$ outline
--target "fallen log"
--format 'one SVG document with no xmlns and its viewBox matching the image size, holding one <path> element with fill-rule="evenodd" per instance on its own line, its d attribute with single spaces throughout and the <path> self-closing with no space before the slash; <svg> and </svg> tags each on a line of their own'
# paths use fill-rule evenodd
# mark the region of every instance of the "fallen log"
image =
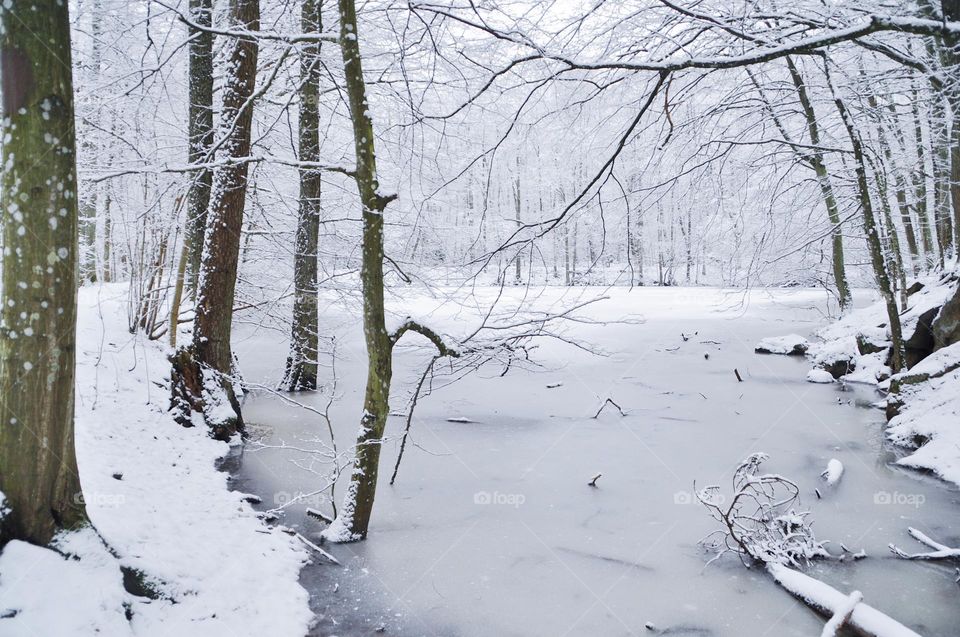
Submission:
<svg viewBox="0 0 960 637">
<path fill-rule="evenodd" d="M 847 606 L 851 598 L 827 584 L 781 564 L 767 563 L 767 570 L 778 584 L 793 595 L 821 614 L 832 617 Z M 874 608 L 859 601 L 851 611 L 845 625 L 863 637 L 920 637 L 919 634 Z"/>
</svg>

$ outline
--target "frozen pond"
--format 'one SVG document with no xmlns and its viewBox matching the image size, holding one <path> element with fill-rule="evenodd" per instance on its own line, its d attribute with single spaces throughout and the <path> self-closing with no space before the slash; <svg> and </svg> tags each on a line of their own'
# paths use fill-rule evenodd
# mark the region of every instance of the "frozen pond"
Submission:
<svg viewBox="0 0 960 637">
<path fill-rule="evenodd" d="M 604 321 L 642 315 L 643 323 L 578 324 L 571 333 L 604 349 L 608 356 L 597 357 L 560 342 L 542 342 L 536 356 L 547 368 L 541 371 L 486 369 L 421 400 L 396 486 L 388 486 L 404 418 L 391 417 L 381 461 L 381 480 L 368 541 L 329 547 L 345 568 L 319 563 L 304 568 L 302 580 L 321 619 L 314 634 L 463 635 L 645 635 L 648 621 L 671 636 L 818 635 L 824 622 L 761 573 L 747 570 L 733 556 L 704 568 L 707 556 L 696 543 L 715 526 L 692 497 L 693 485 L 729 484 L 733 467 L 751 452 L 764 451 L 772 456 L 765 468 L 797 480 L 819 538 L 866 551 L 870 558 L 854 563 L 817 565 L 812 573 L 845 591 L 862 590 L 865 601 L 929 637 L 956 635 L 960 621 L 960 594 L 952 564 L 909 562 L 893 558 L 886 548 L 891 541 L 910 551 L 921 550 L 905 532 L 911 525 L 948 544 L 960 545 L 960 493 L 940 481 L 890 466 L 896 452 L 883 443 L 883 412 L 868 406 L 877 397 L 871 389 L 805 383 L 807 364 L 794 358 L 754 355 L 753 346 L 762 336 L 810 332 L 823 324 L 824 294 L 816 291 L 756 291 L 745 308 L 740 295 L 713 290 L 641 288 L 606 292 L 610 297 L 586 313 Z M 297 466 L 304 455 L 269 449 L 243 455 L 236 488 L 261 495 L 267 508 L 282 494 L 315 490 L 319 478 Z M 268 442 L 296 444 L 327 431 L 318 416 L 267 394 L 254 394 L 245 402 L 244 416 Z M 340 447 L 349 448 L 358 422 L 365 370 L 359 330 L 354 326 L 340 339 L 339 396 L 332 413 Z M 237 351 L 249 380 L 273 384 L 280 378 L 287 347 L 279 334 L 247 328 Z M 401 411 L 427 350 L 414 347 L 397 351 L 394 408 Z M 841 484 L 818 501 L 819 474 L 833 456 L 847 467 Z M 322 527 L 298 506 L 289 508 L 283 522 L 314 538 Z M 449 321 L 474 320 L 445 305 L 429 316 L 441 329 Z M 607 396 L 626 410 L 625 418 L 609 407 L 592 418 Z M 298 396 L 299 400 L 322 409 L 326 395 Z M 417 301 L 421 316 L 441 301 Z M 604 474 L 594 489 L 586 484 L 598 472 Z M 329 512 L 329 503 L 310 503 Z"/>
</svg>

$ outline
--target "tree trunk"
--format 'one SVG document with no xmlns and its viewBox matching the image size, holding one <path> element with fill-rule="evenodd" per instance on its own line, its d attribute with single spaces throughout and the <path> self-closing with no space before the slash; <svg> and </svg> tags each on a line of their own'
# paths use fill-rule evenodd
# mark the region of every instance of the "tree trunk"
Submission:
<svg viewBox="0 0 960 637">
<path fill-rule="evenodd" d="M 173 407 L 178 411 L 177 420 L 186 425 L 192 421 L 190 411 L 201 412 L 214 437 L 226 440 L 242 429 L 242 417 L 233 384 L 234 365 L 230 340 L 233 307 L 247 183 L 248 163 L 225 165 L 216 171 L 207 218 L 199 276 L 193 338 L 189 351 L 178 353 L 173 362 Z M 256 80 L 258 45 L 254 38 L 237 38 L 228 57 L 227 67 L 229 71 L 223 91 L 221 122 L 224 140 L 220 148 L 223 157 L 240 158 L 249 156 L 253 105 L 251 100 Z M 230 6 L 231 24 L 254 32 L 259 29 L 259 0 L 232 0 Z"/>
<path fill-rule="evenodd" d="M 952 252 L 952 233 L 950 195 L 950 168 L 949 131 L 946 120 L 946 105 L 944 95 L 934 95 L 930 127 L 931 131 L 934 189 L 934 220 L 939 250 L 939 261 L 942 266 L 944 261 Z"/>
<path fill-rule="evenodd" d="M 98 281 L 97 236 L 98 202 L 98 186 L 96 182 L 89 181 L 81 186 L 79 194 L 80 206 L 79 223 L 80 245 L 80 283 Z M 91 45 L 90 64 L 86 74 L 86 81 L 94 85 L 98 83 L 101 64 L 102 17 L 103 12 L 101 0 L 94 0 L 90 15 L 90 27 Z M 97 133 L 93 130 L 85 130 L 86 134 L 81 137 L 81 144 L 85 151 L 85 155 L 92 159 L 98 156 L 99 149 L 96 141 Z"/>
<path fill-rule="evenodd" d="M 288 391 L 313 390 L 317 388 L 318 361 L 318 308 L 317 287 L 318 271 L 317 258 L 320 217 L 321 173 L 317 168 L 300 167 L 299 212 L 295 243 L 294 272 L 295 293 L 290 348 L 282 387 Z M 302 51 L 300 75 L 299 157 L 302 162 L 319 162 L 319 115 L 318 106 L 321 69 L 319 56 L 321 47 L 318 42 L 306 45 Z M 301 7 L 301 24 L 303 33 L 318 33 L 322 31 L 321 0 L 303 0 Z"/>
<path fill-rule="evenodd" d="M 213 59 L 214 36 L 211 32 L 190 27 L 188 86 L 188 160 L 190 164 L 203 163 L 213 159 L 209 155 L 214 142 L 213 95 L 214 82 Z M 187 203 L 187 230 L 185 240 L 188 246 L 189 290 L 197 292 L 206 224 L 206 218 L 212 188 L 213 170 L 201 169 L 192 174 Z M 212 0 L 189 0 L 189 10 L 192 21 L 207 28 L 212 25 Z"/>
<path fill-rule="evenodd" d="M 886 306 L 892 342 L 892 359 L 891 366 L 894 373 L 901 371 L 905 365 L 905 352 L 900 317 L 892 285 L 885 261 L 883 248 L 876 222 L 869 190 L 864 154 L 859 136 L 854 126 L 853 121 L 844 104 L 830 82 L 828 67 L 825 59 L 825 68 L 828 84 L 838 110 L 851 142 L 854 157 L 858 191 L 865 230 L 875 277 L 881 294 Z"/>
<path fill-rule="evenodd" d="M 948 33 L 943 36 L 942 56 L 945 62 L 943 68 L 948 80 L 945 94 L 952 113 L 952 126 L 949 143 L 950 169 L 950 194 L 952 214 L 952 244 L 954 256 L 960 249 L 960 88 L 957 84 L 960 79 L 958 75 L 960 36 L 954 33 Z M 941 0 L 944 21 L 960 21 L 960 0 Z"/>
<path fill-rule="evenodd" d="M 878 138 L 882 147 L 884 159 L 894 173 L 895 185 L 895 196 L 901 221 L 903 225 L 910 257 L 910 272 L 915 276 L 919 274 L 920 264 L 919 245 L 917 239 L 913 220 L 907 200 L 907 185 L 903 171 L 897 169 L 893 151 L 890 143 L 888 143 L 882 121 L 878 126 Z M 898 143 L 901 150 L 906 150 L 903 137 L 898 128 L 893 128 L 893 134 Z M 898 115 L 892 102 L 887 106 L 895 119 Z M 870 105 L 875 108 L 876 100 L 874 95 L 870 94 Z"/>
<path fill-rule="evenodd" d="M 923 250 L 923 264 L 925 268 L 931 267 L 935 260 L 934 255 L 935 251 L 930 219 L 928 214 L 927 197 L 926 157 L 922 122 L 919 111 L 919 92 L 914 89 L 911 107 L 914 120 L 914 133 L 917 156 L 917 169 L 912 174 L 914 189 L 915 207 L 917 214 Z"/>
<path fill-rule="evenodd" d="M 521 190 L 520 171 L 521 167 L 519 154 L 518 156 L 516 169 L 517 171 L 514 187 L 515 221 L 518 233 L 522 226 L 521 215 Z M 522 281 L 521 270 L 521 261 L 522 249 L 517 254 L 514 261 L 515 270 L 514 277 L 514 281 L 516 285 L 520 285 Z"/>
<path fill-rule="evenodd" d="M 327 534 L 331 540 L 350 541 L 364 539 L 367 534 L 376 490 L 381 442 L 389 411 L 389 394 L 392 377 L 392 344 L 385 325 L 383 265 L 383 211 L 392 198 L 379 194 L 373 127 L 366 96 L 360 53 L 354 0 L 339 0 L 340 26 L 340 45 L 345 72 L 346 89 L 353 127 L 356 160 L 355 179 L 361 200 L 363 225 L 361 279 L 363 298 L 363 322 L 368 361 L 368 371 L 364 401 L 351 480 L 339 515 Z"/>
<path fill-rule="evenodd" d="M 836 199 L 822 153 L 814 148 L 807 158 L 816 175 L 832 229 L 831 236 L 833 274 L 841 312 L 845 311 L 851 306 L 852 300 L 850 289 L 846 278 L 842 231 L 840 225 L 840 214 Z M 802 76 L 792 60 L 788 57 L 786 62 L 804 114 L 812 146 L 819 147 L 821 143 L 817 119 Z"/>
<path fill-rule="evenodd" d="M 76 149 L 68 4 L 59 0 L 37 0 L 0 10 L 0 63 L 2 67 L 3 144 L 0 177 L 0 204 L 3 210 L 2 301 L 0 312 L 0 487 L 11 510 L 0 522 L 0 545 L 15 538 L 45 545 L 59 529 L 72 528 L 86 521 L 74 448 L 74 402 L 78 210 L 77 206 Z"/>
</svg>

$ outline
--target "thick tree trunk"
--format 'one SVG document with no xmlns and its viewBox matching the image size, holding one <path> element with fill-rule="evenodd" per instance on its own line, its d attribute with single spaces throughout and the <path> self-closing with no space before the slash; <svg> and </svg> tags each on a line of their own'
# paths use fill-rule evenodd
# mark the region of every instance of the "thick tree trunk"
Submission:
<svg viewBox="0 0 960 637">
<path fill-rule="evenodd" d="M 203 163 L 212 159 L 209 155 L 214 141 L 213 95 L 214 84 L 213 59 L 214 35 L 209 31 L 190 27 L 188 86 L 188 160 L 190 164 Z M 206 224 L 206 219 L 212 186 L 213 170 L 201 169 L 192 175 L 187 204 L 187 229 L 185 240 L 187 244 L 189 272 L 188 278 L 189 290 L 197 292 Z M 208 27 L 212 25 L 212 0 L 190 0 L 189 7 L 191 19 L 198 25 Z"/>
<path fill-rule="evenodd" d="M 381 442 L 389 410 L 389 394 L 392 377 L 392 343 L 385 324 L 383 265 L 383 212 L 391 198 L 379 194 L 373 127 L 366 96 L 358 38 L 357 22 L 354 0 L 339 0 L 340 26 L 340 44 L 345 72 L 345 81 L 353 128 L 356 162 L 355 179 L 361 200 L 363 227 L 361 277 L 363 296 L 363 323 L 368 359 L 368 367 L 363 414 L 361 419 L 351 480 L 338 517 L 327 536 L 334 540 L 345 541 L 364 539 L 367 534 L 376 490 Z"/>
<path fill-rule="evenodd" d="M 77 526 L 85 521 L 74 449 L 74 402 L 77 259 L 77 207 L 76 150 L 68 4 L 59 0 L 33 0 L 30 4 L 16 3 L 13 8 L 0 8 L 0 62 L 2 66 L 3 149 L 0 176 L 0 204 L 3 212 L 2 301 L 0 308 L 0 485 L 11 511 L 1 519 L 0 544 L 14 538 L 45 545 L 57 530 Z"/>
<path fill-rule="evenodd" d="M 318 362 L 318 315 L 317 282 L 318 275 L 317 256 L 320 218 L 321 174 L 318 169 L 302 167 L 300 174 L 299 212 L 295 243 L 294 272 L 295 293 L 290 346 L 282 388 L 288 391 L 314 390 L 317 386 Z M 299 157 L 302 162 L 319 162 L 319 116 L 318 105 L 321 68 L 319 42 L 304 46 L 301 59 L 299 127 Z M 318 33 L 322 31 L 321 0 L 303 0 L 301 8 L 301 24 L 304 33 Z"/>
<path fill-rule="evenodd" d="M 173 406 L 181 423 L 191 423 L 190 411 L 201 412 L 214 437 L 226 440 L 242 429 L 242 419 L 233 384 L 234 367 L 230 337 L 247 182 L 248 163 L 225 165 L 216 171 L 207 219 L 198 284 L 193 340 L 188 353 L 178 353 L 174 360 L 173 387 Z M 237 38 L 228 57 L 227 67 L 229 71 L 224 88 L 221 123 L 224 139 L 221 148 L 221 157 L 242 158 L 249 155 L 253 107 L 252 100 L 256 79 L 258 44 L 254 38 Z M 231 23 L 240 28 L 255 31 L 259 29 L 259 0 L 231 0 Z"/>
</svg>

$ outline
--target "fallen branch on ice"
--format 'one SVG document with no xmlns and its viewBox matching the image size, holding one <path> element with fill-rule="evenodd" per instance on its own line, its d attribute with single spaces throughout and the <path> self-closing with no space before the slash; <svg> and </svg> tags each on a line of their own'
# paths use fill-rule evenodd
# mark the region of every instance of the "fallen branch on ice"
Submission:
<svg viewBox="0 0 960 637">
<path fill-rule="evenodd" d="M 936 541 L 915 528 L 909 526 L 908 533 L 917 541 L 934 549 L 932 552 L 909 554 L 900 549 L 893 544 L 889 545 L 890 550 L 900 558 L 912 560 L 960 559 L 960 548 L 952 548 Z"/>
<path fill-rule="evenodd" d="M 851 603 L 852 599 L 827 584 L 781 564 L 768 563 L 766 569 L 782 587 L 812 608 L 820 613 L 834 617 Z M 850 612 L 846 625 L 860 635 L 867 637 L 920 637 L 919 634 L 865 603 L 857 602 Z"/>
<path fill-rule="evenodd" d="M 295 533 L 295 537 L 297 538 L 308 547 L 333 563 L 338 565 L 342 565 L 334 556 L 317 545 L 299 533 Z"/>
<path fill-rule="evenodd" d="M 608 403 L 617 409 L 622 417 L 627 415 L 626 414 L 623 409 L 614 401 L 609 397 L 605 399 L 605 400 L 594 416 L 591 418 L 597 419 L 605 408 Z"/>
</svg>

